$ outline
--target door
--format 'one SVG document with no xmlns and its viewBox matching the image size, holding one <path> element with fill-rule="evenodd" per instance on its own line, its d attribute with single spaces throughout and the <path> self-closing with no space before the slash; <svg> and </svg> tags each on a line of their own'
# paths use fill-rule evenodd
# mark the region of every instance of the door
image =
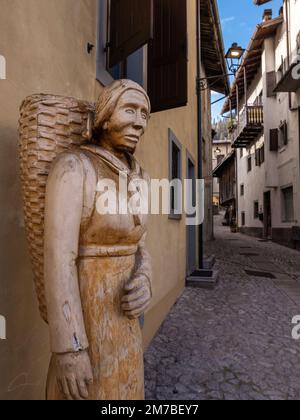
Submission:
<svg viewBox="0 0 300 420">
<path fill-rule="evenodd" d="M 187 275 L 189 276 L 196 268 L 196 226 L 192 225 L 187 227 Z M 195 206 L 196 202 L 196 170 L 195 165 L 193 161 L 189 155 L 187 158 L 187 179 L 193 180 L 193 186 L 192 191 L 187 191 L 187 200 Z"/>
<path fill-rule="evenodd" d="M 272 238 L 272 217 L 271 198 L 271 192 L 269 191 L 264 194 L 264 236 L 267 240 Z"/>
</svg>

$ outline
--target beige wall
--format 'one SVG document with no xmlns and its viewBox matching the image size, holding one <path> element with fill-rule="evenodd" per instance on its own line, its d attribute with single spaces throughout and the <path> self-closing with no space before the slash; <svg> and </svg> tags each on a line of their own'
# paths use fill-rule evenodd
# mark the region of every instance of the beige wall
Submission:
<svg viewBox="0 0 300 420">
<path fill-rule="evenodd" d="M 18 136 L 17 131 L 18 111 L 21 101 L 28 95 L 41 92 L 75 96 L 79 98 L 93 100 L 100 88 L 95 80 L 95 56 L 86 54 L 86 42 L 96 43 L 96 2 L 92 0 L 75 1 L 71 0 L 1 0 L 0 29 L 0 51 L 7 59 L 7 81 L 0 80 L 0 210 L 1 214 L 0 249 L 0 313 L 7 317 L 7 341 L 0 341 L 0 399 L 44 398 L 45 378 L 49 356 L 48 331 L 40 319 L 34 294 L 31 269 L 28 256 L 24 230 L 18 169 L 17 148 Z"/>
<path fill-rule="evenodd" d="M 7 318 L 7 341 L 0 341 L 0 399 L 43 399 L 49 355 L 48 330 L 40 319 L 33 287 L 32 274 L 25 238 L 18 167 L 18 156 L 17 147 L 18 139 L 17 126 L 19 104 L 28 95 L 39 92 L 74 96 L 81 99 L 95 100 L 102 87 L 95 79 L 95 49 L 91 55 L 86 54 L 86 43 L 96 44 L 96 0 L 0 0 L 0 53 L 7 59 L 7 80 L 0 82 L 0 215 L 1 219 L 0 232 L 0 313 Z M 152 306 L 146 318 L 145 334 L 145 346 L 149 343 L 169 309 L 183 290 L 186 271 L 186 228 L 183 218 L 180 222 L 154 216 L 150 219 L 148 241 L 154 264 L 154 297 Z M 196 54 L 195 1 L 188 1 L 189 37 L 189 104 L 185 107 L 152 115 L 149 130 L 138 149 L 138 157 L 153 178 L 168 178 L 168 128 L 172 129 L 183 146 L 183 174 L 186 174 L 186 150 L 196 159 L 197 131 L 195 84 Z"/>
</svg>

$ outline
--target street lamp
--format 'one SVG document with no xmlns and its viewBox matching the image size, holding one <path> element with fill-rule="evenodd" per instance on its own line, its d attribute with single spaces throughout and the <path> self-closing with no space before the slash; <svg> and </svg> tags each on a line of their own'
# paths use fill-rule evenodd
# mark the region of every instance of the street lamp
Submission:
<svg viewBox="0 0 300 420">
<path fill-rule="evenodd" d="M 215 151 L 215 155 L 218 156 L 223 152 L 221 150 L 218 146 Z"/>
<path fill-rule="evenodd" d="M 243 57 L 245 50 L 240 46 L 236 43 L 233 43 L 231 47 L 229 49 L 225 57 L 226 58 L 229 70 L 235 75 L 240 66 L 242 57 Z"/>
</svg>

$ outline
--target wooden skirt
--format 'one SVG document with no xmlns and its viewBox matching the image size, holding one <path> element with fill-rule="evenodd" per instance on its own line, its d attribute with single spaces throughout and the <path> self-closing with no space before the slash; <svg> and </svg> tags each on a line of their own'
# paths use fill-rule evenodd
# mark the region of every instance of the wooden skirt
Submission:
<svg viewBox="0 0 300 420">
<path fill-rule="evenodd" d="M 94 382 L 89 388 L 89 400 L 144 400 L 144 374 L 142 336 L 139 320 L 129 320 L 123 313 L 121 309 L 121 300 L 124 295 L 124 286 L 131 279 L 135 263 L 135 255 L 129 256 L 83 258 L 79 260 L 78 268 L 81 294 L 82 308 L 84 316 L 86 331 L 89 343 L 89 353 L 93 370 Z M 53 361 L 50 364 L 47 386 L 47 400 L 59 400 L 64 399 L 58 389 Z"/>
</svg>

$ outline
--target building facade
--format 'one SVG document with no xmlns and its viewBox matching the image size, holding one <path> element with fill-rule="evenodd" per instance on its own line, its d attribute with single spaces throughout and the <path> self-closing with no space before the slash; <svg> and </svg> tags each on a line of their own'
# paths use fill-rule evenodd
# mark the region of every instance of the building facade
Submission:
<svg viewBox="0 0 300 420">
<path fill-rule="evenodd" d="M 1 177 L 0 200 L 1 204 L 0 259 L 0 312 L 6 319 L 8 340 L 0 342 L 0 399 L 43 399 L 49 356 L 48 330 L 39 316 L 25 234 L 18 165 L 18 129 L 19 107 L 25 97 L 34 93 L 50 93 L 95 101 L 103 88 L 115 78 L 126 77 L 137 81 L 146 88 L 152 101 L 153 111 L 148 131 L 138 148 L 137 158 L 153 179 L 167 179 L 176 175 L 180 177 L 197 176 L 197 140 L 196 49 L 196 1 L 176 0 L 154 0 L 154 10 L 150 7 L 152 3 L 145 0 L 145 8 L 142 22 L 136 15 L 133 27 L 124 25 L 131 11 L 140 10 L 140 1 L 126 0 L 126 8 L 111 10 L 109 23 L 107 19 L 108 2 L 104 0 L 25 0 L 2 0 L 0 20 L 0 55 L 6 59 L 6 80 L 0 80 L 0 135 L 1 139 L 0 168 Z M 149 343 L 174 303 L 183 291 L 189 264 L 197 265 L 197 239 L 195 233 L 187 230 L 184 216 L 176 218 L 165 216 L 150 216 L 147 244 L 153 260 L 154 277 L 152 306 L 147 313 L 143 329 L 145 348 Z M 215 0 L 201 0 L 202 19 L 211 22 L 211 27 L 206 24 L 203 30 L 202 50 L 203 54 L 202 77 L 220 74 L 220 63 L 225 69 L 224 53 L 217 8 Z M 202 92 L 204 171 L 206 182 L 206 238 L 210 239 L 212 232 L 212 212 L 211 207 L 212 185 L 210 89 Z M 215 89 L 224 93 L 228 89 L 223 77 Z M 212 65 L 207 59 L 206 48 L 212 53 Z M 150 22 L 153 18 L 154 24 L 153 37 Z M 208 27 L 212 37 L 205 38 Z M 111 27 L 110 40 L 105 36 Z M 173 147 L 177 153 L 171 153 Z"/>
<path fill-rule="evenodd" d="M 220 164 L 229 154 L 232 150 L 231 145 L 231 141 L 227 139 L 219 140 L 213 138 L 212 151 L 213 172 Z M 217 210 L 221 206 L 223 206 L 222 201 L 223 201 L 220 196 L 220 180 L 216 177 L 214 177 L 213 182 L 213 205 Z"/>
<path fill-rule="evenodd" d="M 300 14 L 300 2 L 285 0 L 278 16 L 273 18 L 271 9 L 264 11 L 263 21 L 256 29 L 244 56 L 242 65 L 237 73 L 229 98 L 225 104 L 223 112 L 236 112 L 232 120 L 236 122 L 232 132 L 232 146 L 237 149 L 238 223 L 241 232 L 261 238 L 271 239 L 283 245 L 299 248 L 300 193 L 299 114 L 300 104 L 299 99 L 300 77 L 292 77 L 293 71 L 297 65 L 298 57 L 300 22 L 298 18 Z"/>
</svg>

